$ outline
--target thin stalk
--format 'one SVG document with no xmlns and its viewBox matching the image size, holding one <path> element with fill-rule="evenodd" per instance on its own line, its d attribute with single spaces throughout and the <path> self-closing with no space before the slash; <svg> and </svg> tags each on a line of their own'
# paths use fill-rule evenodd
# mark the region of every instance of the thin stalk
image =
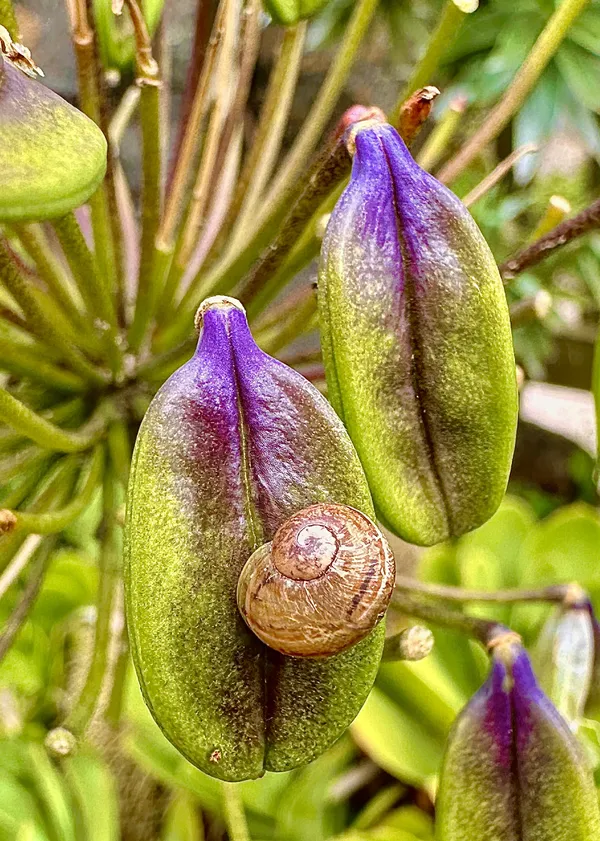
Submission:
<svg viewBox="0 0 600 841">
<path fill-rule="evenodd" d="M 116 477 L 121 483 L 126 492 L 128 483 L 131 463 L 132 448 L 129 431 L 125 421 L 119 421 L 114 423 L 110 426 L 107 438 L 107 445 L 112 467 L 113 467 Z"/>
<path fill-rule="evenodd" d="M 53 221 L 53 225 L 87 308 L 90 317 L 99 319 L 106 324 L 106 350 L 112 371 L 116 376 L 122 369 L 122 353 L 119 342 L 115 304 L 110 287 L 95 254 L 90 251 L 74 213 L 72 212 Z"/>
<path fill-rule="evenodd" d="M 85 425 L 76 431 L 67 431 L 49 422 L 34 412 L 4 389 L 0 389 L 0 419 L 45 449 L 64 452 L 76 452 L 90 448 L 100 439 L 106 428 L 107 421 L 105 406 L 100 406 Z"/>
<path fill-rule="evenodd" d="M 65 425 L 70 426 L 81 422 L 84 409 L 84 403 L 82 399 L 78 398 L 74 398 L 69 400 L 39 411 L 40 416 L 46 420 L 58 425 Z M 8 429 L 3 431 L 0 440 L 0 451 L 5 451 L 10 449 L 14 449 L 27 443 L 28 439 L 18 431 Z"/>
<path fill-rule="evenodd" d="M 491 173 L 487 176 L 468 193 L 463 199 L 464 204 L 469 207 L 478 201 L 485 195 L 505 177 L 520 159 L 537 151 L 539 147 L 535 144 L 531 143 L 518 148 L 498 164 Z"/>
<path fill-rule="evenodd" d="M 196 155 L 202 124 L 210 104 L 210 85 L 218 49 L 224 33 L 224 20 L 230 0 L 221 0 L 215 19 L 211 36 L 203 63 L 186 128 L 166 199 L 165 209 L 157 237 L 157 249 L 166 254 L 173 249 L 176 229 L 185 207 L 185 192 Z"/>
<path fill-rule="evenodd" d="M 106 381 L 105 376 L 86 360 L 82 353 L 65 340 L 60 330 L 53 322 L 49 314 L 42 310 L 36 297 L 27 280 L 21 273 L 11 254 L 0 240 L 0 279 L 6 288 L 21 308 L 37 334 L 43 337 L 45 341 L 59 348 L 65 360 L 73 370 L 80 374 L 88 381 L 98 385 L 104 385 Z"/>
<path fill-rule="evenodd" d="M 16 553 L 9 564 L 0 576 L 0 600 L 5 596 L 7 592 L 28 565 L 44 538 L 40 535 L 34 534 L 30 534 Z"/>
<path fill-rule="evenodd" d="M 440 171 L 437 177 L 444 183 L 450 183 L 458 177 L 492 140 L 496 138 L 525 101 L 551 59 L 557 51 L 575 20 L 590 0 L 564 0 L 552 15 L 499 103 L 486 118 L 480 127 L 460 150 Z"/>
<path fill-rule="evenodd" d="M 404 101 L 416 90 L 431 83 L 448 48 L 453 43 L 467 13 L 460 10 L 453 0 L 446 0 L 438 25 L 432 34 L 427 44 L 423 55 L 406 84 L 394 107 L 389 114 L 389 120 L 394 125 L 397 121 Z"/>
<path fill-rule="evenodd" d="M 396 580 L 396 589 L 440 599 L 463 602 L 474 601 L 496 603 L 511 603 L 537 601 L 563 603 L 572 591 L 574 585 L 568 584 L 551 585 L 543 588 L 527 589 L 513 589 L 490 591 L 474 590 L 458 587 L 434 584 L 419 581 L 415 579 L 402 576 L 398 576 Z"/>
<path fill-rule="evenodd" d="M 77 67 L 79 100 L 82 111 L 104 130 L 103 97 L 101 87 L 101 74 L 96 50 L 95 33 L 90 23 L 87 0 L 66 0 Z M 103 277 L 107 279 L 108 286 L 111 292 L 118 289 L 117 255 L 113 229 L 111 223 L 111 203 L 108 193 L 111 163 L 111 152 L 109 146 L 109 158 L 107 176 L 104 183 L 89 200 L 91 212 L 95 251 Z"/>
<path fill-rule="evenodd" d="M 22 504 L 24 500 L 28 497 L 39 483 L 43 473 L 47 471 L 52 464 L 55 457 L 51 454 L 45 454 L 45 458 L 28 469 L 22 470 L 19 475 L 18 480 L 9 488 L 3 487 L 3 492 L 0 496 L 0 504 L 9 509 L 14 508 Z"/>
<path fill-rule="evenodd" d="M 182 274 L 196 243 L 209 199 L 209 190 L 221 140 L 234 78 L 235 40 L 238 23 L 238 8 L 235 0 L 223 0 L 226 6 L 224 21 L 224 33 L 220 46 L 215 69 L 215 82 L 214 101 L 209 120 L 200 163 L 195 181 L 186 219 L 176 252 L 174 263 L 175 270 Z"/>
<path fill-rule="evenodd" d="M 570 214 L 572 209 L 569 201 L 565 197 L 558 195 L 552 195 L 549 200 L 545 210 L 534 230 L 528 238 L 529 242 L 534 242 L 547 234 L 559 224 Z"/>
<path fill-rule="evenodd" d="M 0 369 L 60 391 L 71 392 L 82 392 L 86 390 L 86 383 L 82 378 L 70 371 L 59 368 L 46 360 L 33 350 L 21 345 L 17 345 L 8 341 L 0 335 Z"/>
<path fill-rule="evenodd" d="M 469 635 L 478 641 L 486 648 L 497 635 L 504 633 L 510 633 L 509 629 L 495 621 L 466 615 L 455 610 L 450 610 L 443 606 L 404 590 L 395 590 L 392 596 L 391 606 L 409 616 Z"/>
<path fill-rule="evenodd" d="M 16 17 L 12 0 L 0 0 L 0 25 L 3 25 L 7 30 L 13 41 L 20 42 L 20 36 L 18 24 Z"/>
<path fill-rule="evenodd" d="M 429 135 L 417 157 L 417 161 L 423 169 L 431 171 L 448 152 L 451 142 L 455 136 L 467 106 L 467 98 L 460 95 L 453 100 Z"/>
<path fill-rule="evenodd" d="M 301 176 L 308 160 L 314 151 L 335 107 L 356 58 L 360 45 L 368 30 L 378 5 L 378 0 L 358 0 L 344 33 L 342 42 L 313 105 L 291 149 L 279 169 L 276 177 L 265 198 L 265 212 L 257 222 L 255 229 L 259 228 L 262 220 L 273 213 L 275 207 L 285 208 L 298 180 Z"/>
<path fill-rule="evenodd" d="M 431 630 L 419 625 L 415 625 L 385 639 L 382 661 L 397 661 L 401 660 L 415 662 L 423 659 L 430 654 L 434 646 L 434 638 Z"/>
<path fill-rule="evenodd" d="M 162 80 L 158 66 L 152 55 L 151 42 L 143 17 L 135 0 L 127 1 L 136 34 L 136 52 L 137 84 L 140 89 L 139 113 L 142 138 L 142 229 L 140 245 L 140 258 L 134 318 L 129 333 L 129 346 L 135 353 L 143 342 L 149 322 L 155 310 L 159 290 L 152 272 L 155 242 L 161 215 L 162 199 L 162 148 L 160 126 Z"/>
<path fill-rule="evenodd" d="M 0 662 L 2 661 L 14 642 L 19 632 L 26 621 L 40 592 L 51 558 L 55 543 L 55 538 L 47 538 L 38 549 L 36 558 L 20 599 L 15 608 L 9 617 L 0 636 Z"/>
<path fill-rule="evenodd" d="M 236 783 L 222 782 L 223 800 L 223 807 L 224 815 L 228 836 L 231 841 L 250 841 L 250 836 L 239 786 Z"/>
<path fill-rule="evenodd" d="M 24 247 L 35 263 L 38 275 L 43 280 L 51 294 L 56 298 L 65 315 L 71 322 L 75 329 L 89 329 L 85 324 L 82 312 L 83 302 L 76 288 L 66 275 L 60 262 L 53 252 L 47 237 L 41 225 L 37 223 L 15 226 L 15 232 Z"/>
<path fill-rule="evenodd" d="M 32 534 L 42 535 L 60 532 L 79 517 L 88 506 L 98 485 L 101 481 L 104 463 L 104 451 L 102 445 L 97 445 L 87 465 L 82 469 L 77 487 L 72 500 L 65 506 L 55 511 L 38 513 L 16 511 L 12 512 L 16 519 L 16 523 L 12 529 L 13 533 Z"/>
<path fill-rule="evenodd" d="M 315 291 L 311 288 L 308 295 L 297 305 L 289 317 L 281 322 L 277 327 L 261 336 L 257 336 L 257 341 L 260 347 L 267 353 L 273 355 L 278 351 L 312 328 L 312 320 L 317 310 L 317 299 Z"/>
<path fill-rule="evenodd" d="M 539 239 L 512 257 L 500 266 L 500 272 L 506 283 L 528 268 L 539 263 L 570 242 L 600 227 L 600 198 L 573 217 L 564 221 Z"/>
<path fill-rule="evenodd" d="M 228 247 L 236 251 L 245 239 L 260 198 L 271 175 L 279 154 L 299 75 L 307 28 L 307 24 L 302 22 L 284 30 L 280 52 L 270 76 L 264 103 L 261 110 L 255 138 L 240 175 L 230 210 L 223 226 L 223 231 L 227 234 L 234 220 L 235 224 L 228 240 Z"/>
<path fill-rule="evenodd" d="M 100 697 L 108 664 L 108 651 L 110 640 L 110 628 L 113 602 L 117 579 L 118 559 L 115 488 L 113 476 L 107 470 L 104 481 L 103 504 L 104 508 L 103 525 L 104 535 L 100 557 L 100 577 L 97 603 L 94 645 L 92 658 L 83 688 L 75 704 L 67 716 L 64 726 L 78 738 L 83 734 L 92 718 Z"/>
</svg>

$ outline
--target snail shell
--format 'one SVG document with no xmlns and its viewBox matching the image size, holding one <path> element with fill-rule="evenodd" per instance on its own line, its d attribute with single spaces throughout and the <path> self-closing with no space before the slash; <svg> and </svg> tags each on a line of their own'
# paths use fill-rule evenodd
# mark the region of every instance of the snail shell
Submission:
<svg viewBox="0 0 600 841">
<path fill-rule="evenodd" d="M 388 543 L 375 524 L 360 511 L 344 505 L 323 503 L 308 507 L 286 521 L 275 534 L 273 541 L 262 546 L 251 555 L 240 575 L 237 591 L 238 606 L 247 625 L 268 646 L 288 656 L 303 657 L 323 657 L 339 653 L 363 639 L 383 617 L 391 597 L 395 575 L 395 562 Z"/>
</svg>

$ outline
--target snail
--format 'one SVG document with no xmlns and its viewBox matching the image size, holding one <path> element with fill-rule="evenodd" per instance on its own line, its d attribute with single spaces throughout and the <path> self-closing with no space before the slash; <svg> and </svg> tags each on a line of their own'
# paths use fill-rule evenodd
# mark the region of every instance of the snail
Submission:
<svg viewBox="0 0 600 841">
<path fill-rule="evenodd" d="M 240 573 L 237 591 L 238 607 L 247 625 L 262 642 L 283 654 L 294 657 L 314 658 L 331 656 L 349 648 L 368 635 L 384 615 L 391 597 L 395 575 L 394 559 L 387 541 L 375 524 L 360 511 L 345 505 L 321 503 L 305 508 L 286 521 L 275 534 L 272 542 L 264 544 L 251 555 Z"/>
</svg>

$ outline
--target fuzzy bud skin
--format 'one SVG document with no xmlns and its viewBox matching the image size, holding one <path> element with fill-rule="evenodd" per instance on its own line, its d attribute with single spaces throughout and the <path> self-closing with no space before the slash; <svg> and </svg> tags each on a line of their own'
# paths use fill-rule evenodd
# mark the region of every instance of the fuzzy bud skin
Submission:
<svg viewBox="0 0 600 841">
<path fill-rule="evenodd" d="M 491 675 L 459 716 L 450 735 L 444 760 L 436 808 L 436 829 L 438 841 L 591 841 L 600 837 L 600 817 L 596 792 L 582 749 L 565 721 L 538 686 L 527 655 L 520 646 L 512 644 L 495 653 Z"/>
<path fill-rule="evenodd" d="M 319 282 L 320 321 L 329 398 L 344 421 L 364 465 L 380 519 L 405 540 L 427 546 L 478 527 L 494 513 L 504 495 L 513 451 L 517 419 L 517 388 L 509 316 L 502 283 L 493 256 L 471 216 L 454 194 L 417 166 L 397 132 L 390 125 L 358 125 L 352 129 L 355 154 L 351 180 L 331 215 L 323 245 Z"/>
<path fill-rule="evenodd" d="M 240 572 L 253 551 L 270 540 L 283 522 L 302 509 L 319 501 L 346 504 L 374 516 L 364 473 L 347 433 L 326 400 L 301 375 L 262 352 L 252 339 L 242 307 L 223 298 L 208 301 L 199 314 L 200 335 L 196 354 L 163 385 L 150 406 L 138 435 L 129 492 L 125 578 L 128 619 L 133 655 L 144 696 L 153 715 L 171 742 L 202 771 L 228 781 L 259 777 L 267 770 L 283 771 L 311 761 L 337 739 L 359 711 L 373 683 L 381 657 L 385 631 L 383 622 L 368 636 L 344 653 L 319 660 L 286 657 L 265 646 L 246 626 L 237 608 L 236 591 Z"/>
</svg>

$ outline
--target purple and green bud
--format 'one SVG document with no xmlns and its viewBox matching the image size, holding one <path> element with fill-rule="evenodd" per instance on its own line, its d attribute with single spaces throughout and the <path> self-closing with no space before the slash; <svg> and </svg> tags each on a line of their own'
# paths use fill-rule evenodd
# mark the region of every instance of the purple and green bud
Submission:
<svg viewBox="0 0 600 841">
<path fill-rule="evenodd" d="M 527 654 L 519 644 L 508 642 L 498 646 L 494 652 L 492 670 L 488 679 L 459 716 L 449 737 L 441 777 L 436 809 L 436 838 L 440 841 L 590 841 L 600 838 L 600 817 L 596 790 L 581 747 L 564 719 L 541 690 L 533 673 Z"/>
<path fill-rule="evenodd" d="M 374 518 L 368 486 L 358 456 L 339 418 L 321 394 L 301 375 L 262 352 L 253 341 L 242 306 L 228 298 L 207 300 L 201 309 L 201 332 L 195 356 L 167 381 L 151 403 L 137 438 L 129 493 L 125 579 L 130 637 L 140 684 L 149 707 L 166 736 L 193 763 L 208 774 L 227 780 L 255 779 L 267 770 L 284 771 L 311 761 L 339 737 L 360 710 L 375 679 L 383 647 L 385 623 L 381 622 L 369 636 L 344 653 L 320 660 L 284 657 L 261 643 L 247 627 L 237 608 L 236 591 L 240 571 L 254 550 L 271 539 L 284 520 L 317 501 L 347 504 Z"/>
<path fill-rule="evenodd" d="M 0 26 L 0 221 L 18 222 L 51 218 L 63 215 L 84 203 L 97 188 L 105 175 L 107 146 L 103 133 L 93 121 L 31 76 L 41 72 L 31 60 L 28 50 L 10 40 L 7 32 Z"/>
<path fill-rule="evenodd" d="M 347 427 L 365 469 L 379 516 L 392 530 L 410 542 L 429 545 L 478 527 L 495 512 L 505 491 L 513 451 L 517 419 L 517 389 L 509 316 L 501 279 L 492 254 L 470 214 L 456 196 L 415 163 L 401 138 L 389 124 L 361 123 L 349 131 L 348 144 L 354 156 L 351 180 L 331 215 L 323 245 L 319 282 L 319 311 L 329 397 Z"/>
</svg>

